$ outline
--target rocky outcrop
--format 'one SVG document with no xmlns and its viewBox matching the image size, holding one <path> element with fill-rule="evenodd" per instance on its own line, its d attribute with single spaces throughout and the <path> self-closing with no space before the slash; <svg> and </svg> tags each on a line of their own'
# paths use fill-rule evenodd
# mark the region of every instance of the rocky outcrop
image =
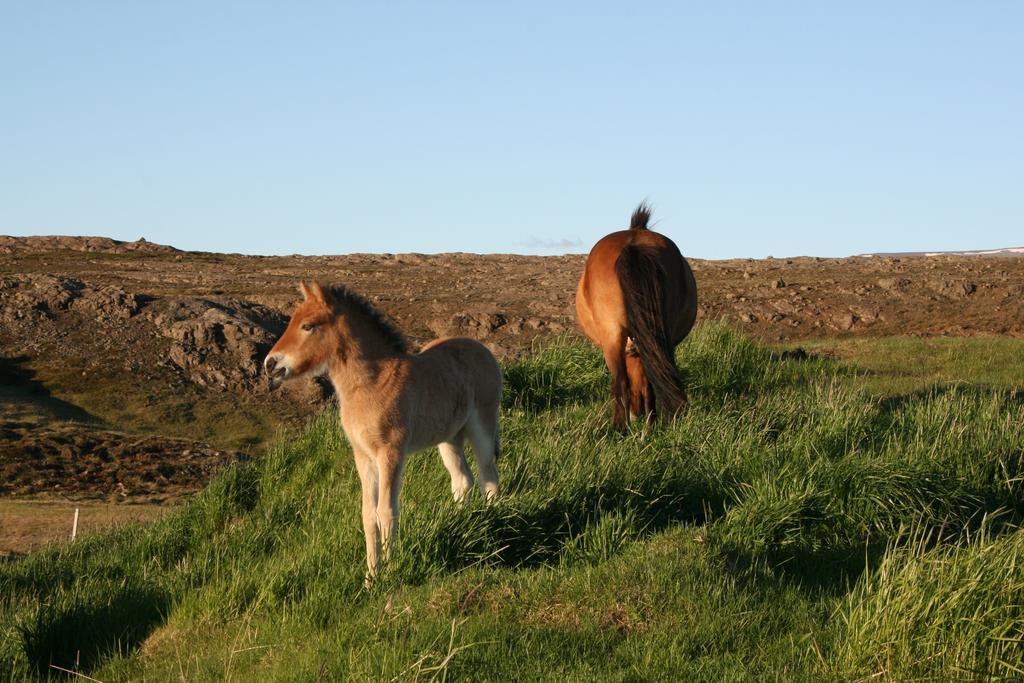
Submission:
<svg viewBox="0 0 1024 683">
<path fill-rule="evenodd" d="M 941 295 L 953 299 L 962 299 L 972 295 L 977 291 L 977 285 L 971 281 L 960 279 L 954 280 L 935 280 L 928 282 L 931 289 Z"/>
<path fill-rule="evenodd" d="M 460 336 L 466 336 L 478 339 L 485 339 L 508 324 L 508 319 L 505 314 L 498 312 L 480 312 L 476 313 L 460 312 L 445 318 L 439 318 L 428 321 L 427 326 L 437 337 Z"/>
<path fill-rule="evenodd" d="M 138 313 L 141 307 L 140 298 L 119 288 L 110 286 L 93 287 L 78 279 L 50 275 L 22 276 L 0 279 L 0 320 L 10 323 L 33 320 L 53 316 L 64 311 L 75 310 L 85 312 L 102 324 L 109 324 L 130 318 Z"/>
<path fill-rule="evenodd" d="M 911 280 L 907 278 L 889 277 L 884 277 L 877 280 L 877 284 L 880 289 L 889 293 L 896 293 L 904 291 L 911 284 Z"/>
<path fill-rule="evenodd" d="M 265 306 L 230 298 L 175 298 L 161 303 L 149 314 L 161 335 L 171 340 L 170 359 L 198 384 L 226 390 L 251 390 L 260 385 L 263 358 L 286 327 L 287 318 L 280 313 Z"/>
<path fill-rule="evenodd" d="M 457 336 L 465 336 L 480 340 L 491 340 L 496 334 L 509 335 L 518 335 L 524 332 L 533 332 L 541 330 L 550 334 L 565 332 L 566 326 L 561 321 L 544 319 L 534 316 L 511 316 L 503 312 L 489 311 L 471 313 L 463 311 L 444 318 L 436 318 L 427 322 L 427 328 L 438 337 Z"/>
<path fill-rule="evenodd" d="M 113 286 L 95 286 L 78 279 L 52 275 L 0 277 L 0 323 L 26 330 L 39 328 L 38 322 L 49 321 L 66 329 L 74 326 L 110 330 L 107 334 L 115 336 L 114 327 L 122 326 L 130 319 L 149 320 L 155 328 L 155 333 L 148 325 L 136 326 L 134 334 L 149 338 L 158 343 L 162 337 L 171 342 L 166 356 L 185 376 L 199 385 L 223 390 L 248 391 L 261 387 L 261 366 L 264 356 L 286 327 L 287 317 L 270 307 L 227 297 L 180 297 L 152 300 Z M 320 400 L 326 393 L 317 385 L 310 394 L 311 400 Z"/>
<path fill-rule="evenodd" d="M 143 238 L 133 242 L 120 241 L 105 237 L 49 236 L 16 237 L 0 235 L 0 254 L 12 254 L 24 252 L 37 252 L 70 251 L 119 254 L 136 253 L 175 253 L 179 251 L 173 247 L 149 242 Z"/>
</svg>

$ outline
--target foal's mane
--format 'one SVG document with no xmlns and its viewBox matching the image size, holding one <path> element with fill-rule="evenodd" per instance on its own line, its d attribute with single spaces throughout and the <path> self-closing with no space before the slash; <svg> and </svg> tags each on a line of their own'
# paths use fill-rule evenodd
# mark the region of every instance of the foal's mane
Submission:
<svg viewBox="0 0 1024 683">
<path fill-rule="evenodd" d="M 324 287 L 330 307 L 334 313 L 355 313 L 364 319 L 374 327 L 382 337 L 389 349 L 397 353 L 408 353 L 408 342 L 402 331 L 382 312 L 371 304 L 366 298 L 343 285 L 336 285 Z"/>
</svg>

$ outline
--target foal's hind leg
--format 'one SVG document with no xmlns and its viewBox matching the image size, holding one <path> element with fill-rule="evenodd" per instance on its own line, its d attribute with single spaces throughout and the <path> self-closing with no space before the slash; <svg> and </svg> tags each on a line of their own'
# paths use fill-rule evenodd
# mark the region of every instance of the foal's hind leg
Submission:
<svg viewBox="0 0 1024 683">
<path fill-rule="evenodd" d="M 499 434 L 497 415 L 485 416 L 477 414 L 471 416 L 467 424 L 467 431 L 472 446 L 479 477 L 480 489 L 486 500 L 492 500 L 497 497 L 499 492 L 498 485 L 497 459 L 499 446 L 498 439 Z"/>
<path fill-rule="evenodd" d="M 464 449 L 464 432 L 459 432 L 451 441 L 438 444 L 438 448 L 445 466 L 451 477 L 451 488 L 455 501 L 462 502 L 473 485 L 473 476 L 466 459 Z"/>
</svg>

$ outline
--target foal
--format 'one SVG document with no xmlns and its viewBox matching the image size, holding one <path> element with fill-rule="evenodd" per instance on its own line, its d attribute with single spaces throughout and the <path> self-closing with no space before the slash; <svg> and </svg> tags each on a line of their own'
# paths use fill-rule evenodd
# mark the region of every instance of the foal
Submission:
<svg viewBox="0 0 1024 683">
<path fill-rule="evenodd" d="M 339 397 L 342 426 L 353 451 L 362 489 L 362 516 L 369 576 L 375 575 L 380 551 L 387 557 L 397 524 L 400 484 L 406 455 L 437 445 L 451 477 L 451 490 L 456 500 L 462 501 L 474 484 L 464 451 L 464 441 L 468 438 L 473 448 L 482 492 L 489 501 L 498 495 L 497 459 L 499 451 L 498 413 L 503 388 L 500 367 L 488 348 L 469 338 L 444 338 L 429 343 L 418 353 L 410 355 L 404 335 L 364 298 L 342 286 L 323 287 L 315 282 L 300 285 L 305 300 L 297 307 L 286 330 L 264 361 L 272 388 L 303 375 L 327 373 Z"/>
</svg>

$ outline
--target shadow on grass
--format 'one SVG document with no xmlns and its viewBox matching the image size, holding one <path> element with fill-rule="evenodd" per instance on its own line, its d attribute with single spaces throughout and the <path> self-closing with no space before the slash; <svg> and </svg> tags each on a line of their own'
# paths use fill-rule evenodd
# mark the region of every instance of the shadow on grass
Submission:
<svg viewBox="0 0 1024 683">
<path fill-rule="evenodd" d="M 951 395 L 960 395 L 976 399 L 990 399 L 996 396 L 1003 398 L 1005 405 L 1017 407 L 1024 406 L 1024 389 L 1009 390 L 980 385 L 954 382 L 950 383 L 939 383 L 910 392 L 881 399 L 879 403 L 879 409 L 882 414 L 890 415 L 896 413 L 905 408 Z"/>
<path fill-rule="evenodd" d="M 33 621 L 20 627 L 24 654 L 35 673 L 41 677 L 48 677 L 62 670 L 80 673 L 88 672 L 115 654 L 126 654 L 136 649 L 155 628 L 164 621 L 170 605 L 168 593 L 154 586 L 129 582 L 110 589 L 105 596 L 90 596 L 88 603 L 71 596 L 56 603 L 43 604 L 38 610 Z"/>
<path fill-rule="evenodd" d="M 785 556 L 781 555 L 769 560 L 782 578 L 798 586 L 804 591 L 813 595 L 826 595 L 837 597 L 844 595 L 852 588 L 868 568 L 876 566 L 884 555 L 887 547 L 886 543 L 879 541 L 860 546 L 833 547 Z"/>
<path fill-rule="evenodd" d="M 0 404 L 12 401 L 18 404 L 28 404 L 56 419 L 84 423 L 101 423 L 100 419 L 78 406 L 54 396 L 44 384 L 35 378 L 36 372 L 25 365 L 31 359 L 26 355 L 14 357 L 0 357 Z"/>
<path fill-rule="evenodd" d="M 724 493 L 708 491 L 705 481 L 684 476 L 663 478 L 661 472 L 651 472 L 647 477 L 611 477 L 592 486 L 573 488 L 569 494 L 530 500 L 512 501 L 451 508 L 430 518 L 412 537 L 405 536 L 394 576 L 407 583 L 420 584 L 432 575 L 451 573 L 479 563 L 515 569 L 528 569 L 561 562 L 566 554 L 580 551 L 580 537 L 603 533 L 599 528 L 611 518 L 619 519 L 615 534 L 634 540 L 644 538 L 679 523 L 701 525 L 714 520 L 716 511 L 724 509 Z"/>
</svg>

